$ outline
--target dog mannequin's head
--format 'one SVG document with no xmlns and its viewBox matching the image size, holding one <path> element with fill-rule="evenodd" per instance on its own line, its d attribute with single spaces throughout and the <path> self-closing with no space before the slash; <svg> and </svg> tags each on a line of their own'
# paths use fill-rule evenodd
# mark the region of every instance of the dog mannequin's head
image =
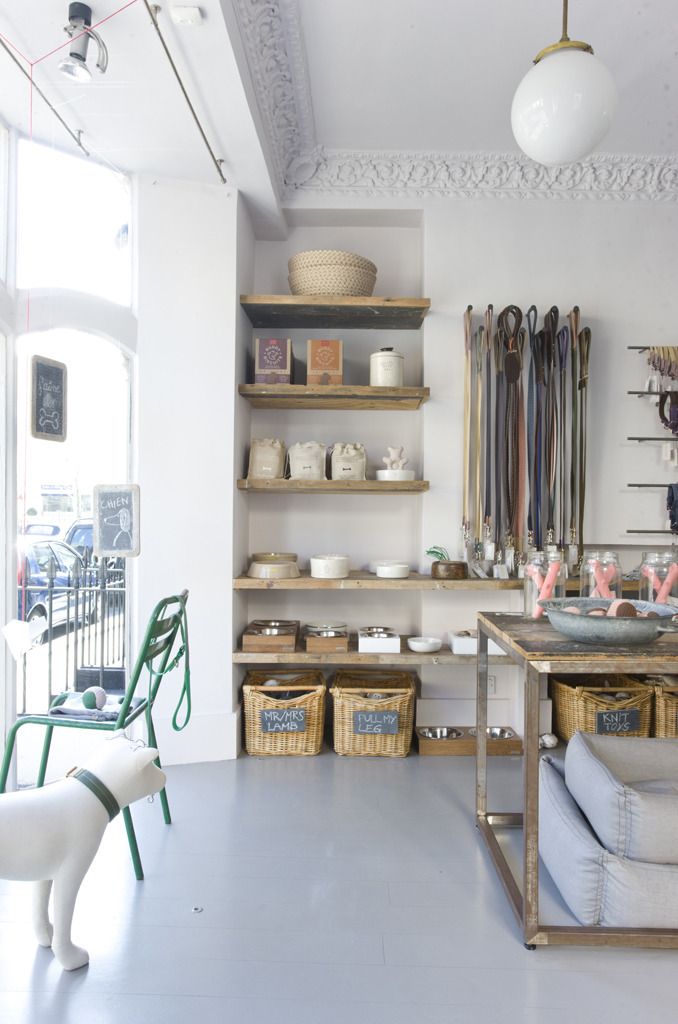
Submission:
<svg viewBox="0 0 678 1024">
<path fill-rule="evenodd" d="M 143 797 L 149 796 L 159 791 L 165 786 L 166 774 L 153 763 L 158 754 L 157 749 L 139 745 L 125 737 L 124 733 L 116 733 L 112 738 L 103 743 L 79 765 L 96 775 L 113 794 L 121 808 L 126 806 Z"/>
</svg>

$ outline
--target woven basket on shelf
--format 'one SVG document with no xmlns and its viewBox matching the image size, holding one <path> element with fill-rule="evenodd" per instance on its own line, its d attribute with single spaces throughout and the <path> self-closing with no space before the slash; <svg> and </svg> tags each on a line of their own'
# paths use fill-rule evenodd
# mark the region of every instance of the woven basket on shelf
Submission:
<svg viewBox="0 0 678 1024">
<path fill-rule="evenodd" d="M 413 731 L 416 688 L 415 678 L 407 672 L 389 671 L 359 672 L 337 671 L 330 692 L 333 698 L 334 734 L 334 749 L 338 755 L 404 757 L 409 753 Z M 397 714 L 397 731 L 393 733 L 371 733 L 355 732 L 355 712 L 389 712 Z M 374 693 L 387 694 L 380 697 L 371 697 Z"/>
<path fill-rule="evenodd" d="M 326 688 L 322 674 L 317 671 L 295 672 L 256 672 L 247 672 L 243 688 L 243 699 L 245 723 L 245 746 L 248 754 L 261 756 L 274 755 L 317 755 L 322 747 Z M 303 728 L 296 731 L 265 732 L 262 723 L 262 712 L 285 711 L 289 709 L 303 712 Z M 290 695 L 284 699 L 275 695 L 282 692 Z M 275 685 L 265 685 L 272 679 L 277 680 Z"/>
<path fill-rule="evenodd" d="M 298 295 L 328 295 L 371 296 L 376 282 L 376 275 L 370 271 L 348 266 L 317 266 L 291 272 L 288 278 L 291 293 Z"/>
<path fill-rule="evenodd" d="M 659 738 L 678 738 L 678 680 L 675 680 L 674 685 L 663 684 L 654 686 L 654 715 L 652 735 Z"/>
<path fill-rule="evenodd" d="M 634 736 L 649 737 L 651 728 L 653 692 L 652 688 L 631 677 L 616 674 L 607 678 L 609 685 L 600 685 L 604 680 L 596 680 L 597 685 L 590 685 L 595 677 L 585 677 L 585 684 L 579 685 L 580 680 L 573 676 L 566 681 L 551 677 L 550 690 L 553 703 L 553 730 L 563 741 L 569 741 L 576 731 L 597 733 L 597 713 L 635 709 L 639 710 L 639 729 L 635 731 L 619 732 L 614 734 L 623 737 Z M 612 704 L 602 696 L 617 691 L 629 692 L 629 698 Z"/>
<path fill-rule="evenodd" d="M 298 253 L 288 260 L 288 270 L 290 274 L 310 267 L 325 266 L 344 266 L 353 267 L 367 271 L 376 276 L 377 266 L 370 260 L 357 254 L 339 250 L 311 250 Z"/>
</svg>

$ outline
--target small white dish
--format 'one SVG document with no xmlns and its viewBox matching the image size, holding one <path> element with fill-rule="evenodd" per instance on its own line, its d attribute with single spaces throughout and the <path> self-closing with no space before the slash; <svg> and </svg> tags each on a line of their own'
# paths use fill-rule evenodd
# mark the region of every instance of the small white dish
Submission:
<svg viewBox="0 0 678 1024">
<path fill-rule="evenodd" d="M 415 474 L 414 470 L 408 470 L 378 469 L 376 472 L 376 479 L 379 481 L 413 481 L 415 478 Z"/>
<path fill-rule="evenodd" d="M 249 578 L 270 579 L 290 579 L 300 577 L 300 572 L 296 562 L 264 562 L 252 561 L 249 567 L 247 574 Z"/>
<path fill-rule="evenodd" d="M 430 637 L 410 637 L 407 641 L 409 649 L 417 653 L 435 653 L 441 649 L 442 643 L 441 639 Z"/>
<path fill-rule="evenodd" d="M 348 556 L 339 554 L 311 555 L 310 562 L 310 573 L 311 577 L 324 579 L 338 579 L 347 578 L 349 574 L 350 565 Z"/>
<path fill-rule="evenodd" d="M 408 577 L 410 569 L 408 563 L 392 561 L 394 562 L 377 562 L 375 567 L 376 577 L 385 578 L 399 579 Z"/>
</svg>

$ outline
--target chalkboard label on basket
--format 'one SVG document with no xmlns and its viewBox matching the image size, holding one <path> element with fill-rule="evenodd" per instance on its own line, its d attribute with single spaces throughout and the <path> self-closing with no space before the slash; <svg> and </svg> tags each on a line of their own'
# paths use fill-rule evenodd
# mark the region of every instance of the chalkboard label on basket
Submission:
<svg viewBox="0 0 678 1024">
<path fill-rule="evenodd" d="M 306 709 L 301 708 L 283 708 L 279 709 L 260 709 L 260 725 L 263 733 L 277 733 L 302 732 L 306 731 Z"/>
<path fill-rule="evenodd" d="M 640 710 L 636 708 L 621 709 L 596 712 L 596 734 L 622 734 L 640 731 Z"/>
<path fill-rule="evenodd" d="M 353 711 L 353 734 L 396 735 L 399 730 L 399 713 L 395 711 Z"/>
</svg>

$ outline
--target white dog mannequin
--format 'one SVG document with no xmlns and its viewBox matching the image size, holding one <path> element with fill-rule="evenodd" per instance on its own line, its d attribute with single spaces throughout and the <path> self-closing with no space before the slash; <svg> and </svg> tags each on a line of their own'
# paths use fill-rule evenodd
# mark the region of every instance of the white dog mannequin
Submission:
<svg viewBox="0 0 678 1024">
<path fill-rule="evenodd" d="M 89 961 L 88 952 L 71 942 L 71 924 L 79 887 L 97 851 L 109 820 L 122 808 L 143 797 L 153 795 L 165 786 L 165 774 L 153 763 L 158 754 L 157 749 L 136 746 L 119 732 L 84 759 L 83 775 L 70 775 L 45 787 L 0 795 L 0 878 L 34 881 L 33 922 L 38 944 L 51 948 L 64 970 L 75 970 Z M 48 905 L 52 882 L 54 886 L 54 926 L 49 922 Z"/>
</svg>

